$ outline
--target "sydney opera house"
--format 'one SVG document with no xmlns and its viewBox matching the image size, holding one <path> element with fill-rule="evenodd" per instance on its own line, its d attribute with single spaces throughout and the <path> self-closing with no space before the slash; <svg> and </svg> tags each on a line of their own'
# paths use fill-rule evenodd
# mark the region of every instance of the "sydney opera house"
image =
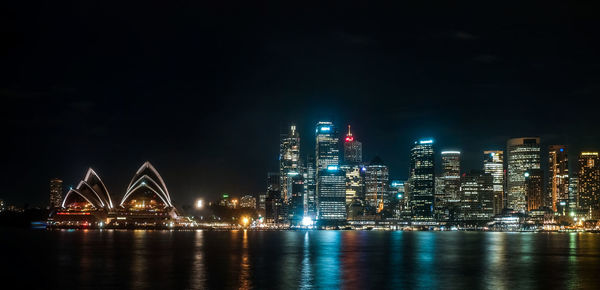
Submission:
<svg viewBox="0 0 600 290">
<path fill-rule="evenodd" d="M 49 226 L 56 227 L 76 228 L 80 227 L 103 228 L 137 228 L 141 227 L 156 228 L 179 226 L 186 223 L 187 219 L 179 216 L 171 201 L 171 197 L 163 179 L 158 172 L 149 162 L 145 162 L 134 175 L 119 202 L 113 200 L 107 188 L 97 173 L 91 167 L 76 187 L 69 190 L 62 201 L 61 208 L 52 213 L 48 222 Z"/>
</svg>

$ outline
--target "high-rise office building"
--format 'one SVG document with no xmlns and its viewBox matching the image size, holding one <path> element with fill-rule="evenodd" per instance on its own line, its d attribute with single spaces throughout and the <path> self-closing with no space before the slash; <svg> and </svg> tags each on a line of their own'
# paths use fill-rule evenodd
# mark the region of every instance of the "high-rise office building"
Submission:
<svg viewBox="0 0 600 290">
<path fill-rule="evenodd" d="M 434 198 L 435 194 L 434 181 L 435 176 L 434 165 L 434 155 L 433 140 L 429 139 L 424 139 L 415 142 L 415 146 L 411 149 L 409 179 L 410 189 L 410 201 L 413 221 L 431 221 L 434 217 Z"/>
<path fill-rule="evenodd" d="M 362 143 L 355 139 L 351 131 L 350 125 L 348 125 L 348 132 L 345 137 L 344 142 L 344 156 L 343 160 L 345 165 L 358 165 L 362 163 Z"/>
<path fill-rule="evenodd" d="M 320 170 L 317 184 L 318 200 L 318 219 L 321 224 L 326 224 L 330 222 L 341 222 L 346 220 L 346 204 L 345 200 L 346 190 L 345 174 L 344 171 L 340 170 L 337 165 L 329 165 L 326 169 Z"/>
<path fill-rule="evenodd" d="M 316 173 L 317 218 L 322 222 L 337 221 L 346 220 L 345 193 L 345 172 L 339 169 L 339 142 L 336 129 L 332 122 L 322 122 L 317 123 L 316 130 L 315 167 Z"/>
<path fill-rule="evenodd" d="M 282 211 L 283 213 L 282 204 L 280 186 L 280 178 L 279 173 L 269 172 L 267 178 L 267 193 L 265 205 L 265 218 L 267 222 L 273 223 L 280 222 L 283 216 Z"/>
<path fill-rule="evenodd" d="M 365 192 L 365 175 L 366 167 L 358 165 L 343 165 L 339 168 L 345 172 L 346 184 L 346 204 L 349 205 L 356 199 L 360 200 L 364 200 Z"/>
<path fill-rule="evenodd" d="M 297 173 L 293 174 L 289 172 L 292 185 L 289 191 L 290 197 L 288 205 L 289 211 L 288 210 L 289 219 L 293 225 L 297 225 L 301 224 L 302 220 L 308 213 L 308 208 L 306 202 L 305 196 L 304 175 Z"/>
<path fill-rule="evenodd" d="M 569 180 L 569 208 L 571 211 L 578 210 L 579 208 L 578 187 L 578 178 L 576 177 L 570 177 Z"/>
<path fill-rule="evenodd" d="M 509 139 L 507 143 L 507 166 L 508 170 L 507 179 L 507 207 L 519 211 L 526 211 L 527 207 L 525 181 L 525 173 L 533 169 L 540 169 L 540 163 L 541 159 L 540 150 L 540 137 L 525 137 L 523 138 L 519 138 Z"/>
<path fill-rule="evenodd" d="M 288 203 L 291 196 L 290 192 L 292 185 L 292 177 L 300 173 L 300 137 L 295 125 L 291 125 L 288 133 L 280 135 L 280 141 L 279 172 L 281 189 L 281 198 L 284 203 Z"/>
<path fill-rule="evenodd" d="M 461 177 L 460 200 L 460 219 L 469 221 L 478 220 L 491 220 L 494 214 L 493 201 L 493 177 L 491 174 L 478 170 L 474 170 L 469 173 L 465 174 Z"/>
<path fill-rule="evenodd" d="M 378 212 L 380 212 L 389 201 L 388 196 L 389 171 L 387 166 L 382 161 L 379 157 L 375 157 L 366 167 L 365 178 L 365 201 L 367 205 Z"/>
<path fill-rule="evenodd" d="M 549 169 L 548 180 L 548 193 L 546 197 L 546 205 L 550 207 L 555 211 L 563 215 L 567 214 L 567 205 L 569 201 L 569 179 L 567 145 L 551 145 L 549 148 L 549 154 L 548 165 Z"/>
<path fill-rule="evenodd" d="M 500 150 L 487 150 L 483 152 L 483 168 L 484 172 L 493 175 L 494 206 L 494 214 L 500 214 L 505 205 L 504 204 L 504 175 L 505 177 L 504 168 L 504 152 Z"/>
<path fill-rule="evenodd" d="M 453 200 L 458 198 L 460 189 L 460 151 L 441 151 L 442 167 L 442 175 L 439 179 L 436 179 L 435 206 L 437 219 L 442 220 L 448 220 L 450 215 L 450 208 L 448 203 Z M 441 183 L 438 188 L 438 183 Z"/>
<path fill-rule="evenodd" d="M 591 214 L 592 218 L 596 218 L 600 217 L 600 158 L 598 152 L 581 152 L 578 162 L 579 167 L 578 176 L 578 189 L 579 205 L 580 209 L 588 211 Z"/>
<path fill-rule="evenodd" d="M 319 122 L 316 127 L 316 140 L 315 161 L 316 165 L 317 175 L 318 176 L 320 170 L 326 170 L 329 165 L 338 166 L 339 164 L 339 141 L 337 136 L 337 132 L 335 126 L 330 122 Z"/>
<path fill-rule="evenodd" d="M 49 200 L 50 208 L 57 208 L 61 207 L 62 199 L 62 189 L 63 181 L 59 179 L 55 178 L 50 181 L 50 191 Z"/>
<path fill-rule="evenodd" d="M 543 173 L 541 169 L 531 169 L 524 173 L 525 181 L 526 200 L 527 204 L 527 210 L 530 211 L 539 209 L 544 205 L 544 201 L 543 188 L 544 190 L 543 181 Z"/>
<path fill-rule="evenodd" d="M 316 204 L 317 197 L 316 196 L 316 176 L 315 159 L 312 155 L 307 157 L 306 168 L 304 172 L 305 178 L 305 195 L 307 206 L 307 215 L 314 219 L 316 217 L 316 213 L 317 209 Z"/>
</svg>

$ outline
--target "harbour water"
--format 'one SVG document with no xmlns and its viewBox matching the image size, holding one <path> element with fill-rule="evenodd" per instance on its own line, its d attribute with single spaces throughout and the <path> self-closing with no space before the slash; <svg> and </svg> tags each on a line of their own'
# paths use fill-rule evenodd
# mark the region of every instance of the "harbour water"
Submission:
<svg viewBox="0 0 600 290">
<path fill-rule="evenodd" d="M 598 288 L 600 284 L 600 234 L 584 233 L 531 233 L 352 231 L 199 231 L 50 230 L 0 229 L 0 245 L 3 252 L 3 283 L 17 283 L 18 288 L 42 289 L 274 289 L 320 288 L 377 289 L 401 288 L 414 289 L 517 289 Z"/>
</svg>

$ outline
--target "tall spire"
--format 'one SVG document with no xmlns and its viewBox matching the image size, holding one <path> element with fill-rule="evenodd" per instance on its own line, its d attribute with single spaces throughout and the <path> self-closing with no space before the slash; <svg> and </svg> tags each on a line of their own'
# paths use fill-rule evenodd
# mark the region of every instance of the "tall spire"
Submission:
<svg viewBox="0 0 600 290">
<path fill-rule="evenodd" d="M 354 137 L 352 135 L 351 131 L 351 127 L 352 126 L 348 125 L 348 132 L 345 139 L 346 142 L 350 142 L 354 141 Z"/>
</svg>

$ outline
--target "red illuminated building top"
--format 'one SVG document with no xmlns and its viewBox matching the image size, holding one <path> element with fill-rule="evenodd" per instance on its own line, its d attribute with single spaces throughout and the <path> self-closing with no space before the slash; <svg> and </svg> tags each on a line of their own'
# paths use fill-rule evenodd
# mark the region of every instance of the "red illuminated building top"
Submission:
<svg viewBox="0 0 600 290">
<path fill-rule="evenodd" d="M 350 129 L 350 125 L 348 125 L 348 132 L 345 139 L 346 142 L 350 142 L 354 141 L 354 137 L 353 137 Z"/>
</svg>

